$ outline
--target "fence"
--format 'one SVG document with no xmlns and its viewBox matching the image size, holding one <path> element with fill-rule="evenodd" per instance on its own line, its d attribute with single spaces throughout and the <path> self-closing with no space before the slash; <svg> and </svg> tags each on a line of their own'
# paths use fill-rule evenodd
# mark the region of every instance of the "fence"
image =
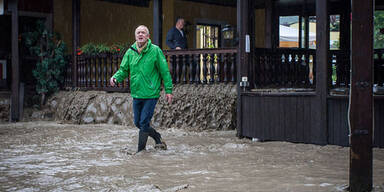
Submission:
<svg viewBox="0 0 384 192">
<path fill-rule="evenodd" d="M 251 66 L 251 70 L 253 74 L 253 83 L 256 88 L 281 88 L 285 87 L 294 88 L 314 88 L 315 86 L 316 51 L 317 50 L 293 49 L 280 48 L 278 49 L 271 49 L 257 48 L 253 58 L 253 63 Z"/>
<path fill-rule="evenodd" d="M 236 49 L 198 49 L 194 50 L 167 50 L 163 52 L 168 62 L 174 85 L 175 84 L 189 83 L 202 84 L 225 83 L 236 82 Z M 129 83 L 128 78 L 116 87 L 111 87 L 109 84 L 109 79 L 118 69 L 122 59 L 123 55 L 117 53 L 113 54 L 105 53 L 107 54 L 101 54 L 89 55 L 85 54 L 77 56 L 76 79 L 76 87 L 85 90 L 125 91 L 129 91 Z M 65 86 L 69 87 L 72 86 L 72 62 L 69 62 L 66 73 L 65 80 Z"/>
<path fill-rule="evenodd" d="M 316 75 L 316 50 L 294 49 L 281 48 L 277 49 L 272 49 L 256 48 L 250 67 L 250 83 L 255 88 L 306 88 L 315 89 Z M 235 83 L 237 67 L 236 61 L 237 49 L 192 49 L 190 50 L 165 50 L 164 54 L 168 62 L 174 84 L 202 84 L 225 83 Z M 109 78 L 117 71 L 123 55 L 117 54 L 99 54 L 97 55 L 81 55 L 77 57 L 76 77 L 76 84 L 78 88 L 88 90 L 125 91 L 129 91 L 129 81 L 127 79 L 116 87 L 109 86 Z M 332 88 L 349 87 L 350 77 L 350 56 L 348 51 L 334 50 L 330 50 L 329 55 L 328 62 L 330 66 L 328 67 L 329 87 Z M 374 83 L 384 87 L 384 49 L 376 49 L 374 53 Z M 69 57 L 69 64 L 66 71 L 65 86 L 72 87 L 72 61 Z"/>
<path fill-rule="evenodd" d="M 221 82 L 228 83 L 230 82 L 235 83 L 236 81 L 236 57 L 237 49 L 196 49 L 194 50 L 186 50 L 182 51 L 176 50 L 170 50 L 164 51 L 165 56 L 169 62 L 171 75 L 174 83 L 178 84 L 179 83 L 198 83 L 206 84 L 221 83 Z"/>
<path fill-rule="evenodd" d="M 332 83 L 331 87 L 338 88 L 342 87 L 343 88 L 347 88 L 351 85 L 349 85 L 350 81 L 350 66 L 351 68 L 350 61 L 350 56 L 349 52 L 345 51 L 331 51 L 330 58 L 330 63 L 332 64 L 332 68 L 329 68 L 329 73 L 332 74 L 332 79 L 329 79 Z M 378 85 L 380 86 L 384 86 L 384 49 L 375 49 L 374 52 L 374 79 L 373 83 Z"/>
</svg>

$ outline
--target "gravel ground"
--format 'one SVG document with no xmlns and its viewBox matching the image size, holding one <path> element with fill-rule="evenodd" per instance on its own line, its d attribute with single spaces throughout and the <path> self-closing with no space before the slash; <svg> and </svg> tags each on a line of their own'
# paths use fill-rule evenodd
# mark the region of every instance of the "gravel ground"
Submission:
<svg viewBox="0 0 384 192">
<path fill-rule="evenodd" d="M 237 139 L 235 131 L 191 132 L 173 128 L 159 130 L 168 145 L 168 151 L 158 151 L 153 148 L 154 143 L 150 138 L 147 147 L 147 151 L 136 155 L 128 155 L 136 151 L 138 129 L 131 127 L 104 124 L 88 125 L 61 124 L 57 122 L 23 122 L 10 124 L 6 123 L 0 124 L 0 191 L 166 191 L 170 192 L 181 191 L 264 191 L 278 192 L 287 191 L 297 192 L 304 191 L 342 191 L 347 187 L 349 170 L 349 148 L 334 146 L 321 146 L 306 144 L 295 144 L 284 142 L 253 142 L 247 139 Z M 384 191 L 384 149 L 374 149 L 373 172 L 374 191 Z"/>
</svg>

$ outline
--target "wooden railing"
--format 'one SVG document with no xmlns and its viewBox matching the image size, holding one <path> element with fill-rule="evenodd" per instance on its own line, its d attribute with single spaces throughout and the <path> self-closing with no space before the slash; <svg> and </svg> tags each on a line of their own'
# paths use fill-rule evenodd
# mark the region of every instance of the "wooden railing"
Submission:
<svg viewBox="0 0 384 192">
<path fill-rule="evenodd" d="M 109 81 L 110 77 L 117 71 L 120 65 L 123 55 L 106 53 L 107 54 L 103 54 L 89 55 L 85 54 L 77 56 L 76 77 L 77 75 L 76 83 L 76 87 L 85 90 L 93 90 L 116 91 L 129 91 L 129 84 L 128 79 L 114 87 L 110 86 Z M 70 80 L 72 79 L 72 67 L 67 67 L 67 77 L 71 77 L 66 79 L 66 85 L 71 84 Z"/>
<path fill-rule="evenodd" d="M 237 49 L 196 49 L 192 50 L 171 50 L 163 51 L 169 63 L 171 75 L 175 84 L 182 83 L 196 83 L 209 84 L 218 83 L 222 82 L 227 83 L 229 82 L 234 83 L 236 82 L 236 57 Z"/>
<path fill-rule="evenodd" d="M 166 50 L 164 53 L 168 62 L 173 81 L 174 84 L 187 83 L 197 83 L 210 84 L 224 82 L 228 83 L 229 82 L 236 83 L 236 49 L 197 49 L 195 50 Z M 76 80 L 76 87 L 85 90 L 125 91 L 129 91 L 129 83 L 128 78 L 116 87 L 111 87 L 109 84 L 109 79 L 118 69 L 122 59 L 123 55 L 117 54 L 103 54 L 91 55 L 83 54 L 78 56 L 77 55 Z M 65 79 L 65 87 L 72 87 L 72 62 L 69 62 L 67 68 Z"/>
<path fill-rule="evenodd" d="M 328 71 L 328 77 L 329 87 L 332 88 L 349 87 L 350 77 L 349 73 L 350 69 L 350 56 L 348 51 L 336 50 L 331 50 L 329 53 L 328 64 L 329 62 Z"/>
<path fill-rule="evenodd" d="M 348 51 L 331 50 L 330 53 L 329 63 L 330 63 L 332 67 L 329 67 L 329 76 L 331 84 L 330 87 L 332 88 L 349 87 L 350 81 L 350 55 Z M 384 86 L 384 49 L 374 49 L 374 83 L 380 86 Z"/>
<path fill-rule="evenodd" d="M 250 67 L 250 75 L 249 80 L 252 88 L 315 88 L 316 74 L 316 50 L 294 49 L 283 48 L 275 49 L 270 49 L 256 48 L 253 57 L 253 61 Z M 192 50 L 167 50 L 163 52 L 168 62 L 174 84 L 210 84 L 223 82 L 226 83 L 236 83 L 236 59 L 237 49 L 194 49 Z M 116 87 L 110 87 L 109 82 L 109 78 L 117 71 L 123 55 L 115 54 L 101 54 L 99 55 L 81 55 L 77 57 L 76 83 L 78 88 L 92 90 L 121 91 L 129 91 L 129 86 L 128 79 Z M 349 52 L 337 50 L 330 50 L 328 59 L 329 67 L 328 66 L 329 88 L 349 87 L 350 77 L 350 59 Z M 383 86 L 384 80 L 384 49 L 375 49 L 374 56 L 374 83 Z M 72 87 L 72 62 L 69 62 L 65 78 L 65 86 Z"/>
<path fill-rule="evenodd" d="M 384 86 L 384 49 L 375 49 L 374 54 L 374 84 L 376 84 L 380 86 Z"/>
<path fill-rule="evenodd" d="M 272 49 L 256 48 L 251 67 L 252 78 L 250 83 L 256 88 L 314 88 L 315 84 L 316 50 L 292 49 L 282 48 Z"/>
</svg>

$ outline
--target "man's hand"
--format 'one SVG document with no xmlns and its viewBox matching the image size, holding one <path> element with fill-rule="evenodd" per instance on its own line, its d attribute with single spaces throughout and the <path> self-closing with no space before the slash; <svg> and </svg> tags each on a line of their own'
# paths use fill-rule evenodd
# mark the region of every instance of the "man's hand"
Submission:
<svg viewBox="0 0 384 192">
<path fill-rule="evenodd" d="M 179 50 L 181 49 L 181 47 L 177 47 L 174 49 Z"/>
<path fill-rule="evenodd" d="M 110 80 L 110 84 L 112 87 L 116 85 L 117 83 L 115 78 L 111 77 Z"/>
<path fill-rule="evenodd" d="M 165 96 L 167 101 L 168 101 L 169 104 L 173 103 L 172 102 L 173 95 L 171 94 L 166 94 Z"/>
</svg>

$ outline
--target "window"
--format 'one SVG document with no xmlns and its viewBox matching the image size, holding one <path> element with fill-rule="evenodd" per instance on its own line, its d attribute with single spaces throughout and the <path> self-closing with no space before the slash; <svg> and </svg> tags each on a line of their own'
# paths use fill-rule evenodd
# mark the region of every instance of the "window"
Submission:
<svg viewBox="0 0 384 192">
<path fill-rule="evenodd" d="M 218 48 L 219 46 L 219 28 L 218 26 L 210 25 L 200 25 L 198 24 L 196 28 L 196 48 L 200 49 L 207 48 Z"/>
<path fill-rule="evenodd" d="M 330 49 L 339 49 L 340 47 L 340 15 L 330 15 L 330 35 Z"/>
<path fill-rule="evenodd" d="M 279 47 L 299 47 L 299 16 L 280 16 L 279 21 Z"/>
<path fill-rule="evenodd" d="M 214 25 L 202 25 L 198 24 L 196 28 L 196 48 L 200 49 L 213 48 L 219 48 L 219 27 Z M 213 58 L 210 54 L 206 58 L 208 63 L 213 62 L 215 68 L 217 68 L 217 54 L 213 54 Z M 200 80 L 203 80 L 204 76 L 203 75 L 203 67 L 204 63 L 203 59 L 204 55 L 202 53 L 200 56 Z M 211 75 L 211 72 L 209 67 L 207 66 L 208 70 L 207 78 L 208 82 L 211 78 L 213 78 L 214 74 Z"/>
</svg>

